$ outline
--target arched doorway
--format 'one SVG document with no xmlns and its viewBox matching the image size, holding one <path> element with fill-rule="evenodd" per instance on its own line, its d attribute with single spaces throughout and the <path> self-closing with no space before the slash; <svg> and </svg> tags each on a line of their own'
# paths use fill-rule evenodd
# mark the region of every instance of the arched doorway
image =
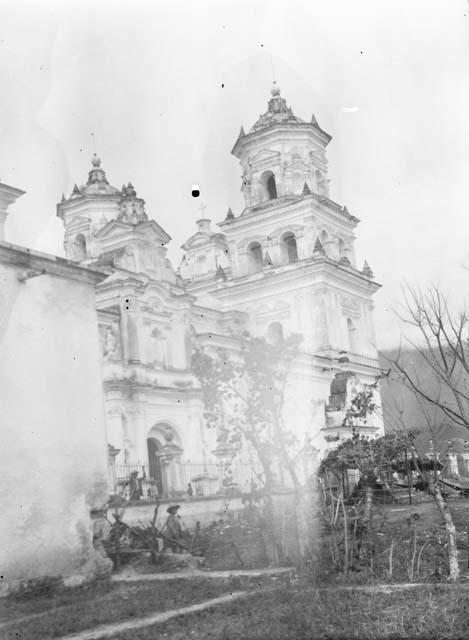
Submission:
<svg viewBox="0 0 469 640">
<path fill-rule="evenodd" d="M 150 436 L 147 440 L 147 446 L 149 466 L 149 476 L 155 483 L 159 497 L 163 495 L 163 477 L 159 453 L 161 450 L 161 445 L 156 438 Z"/>
<path fill-rule="evenodd" d="M 281 345 L 284 340 L 283 329 L 282 324 L 278 322 L 273 322 L 268 326 L 267 333 L 267 341 L 271 344 L 275 346 Z"/>
</svg>

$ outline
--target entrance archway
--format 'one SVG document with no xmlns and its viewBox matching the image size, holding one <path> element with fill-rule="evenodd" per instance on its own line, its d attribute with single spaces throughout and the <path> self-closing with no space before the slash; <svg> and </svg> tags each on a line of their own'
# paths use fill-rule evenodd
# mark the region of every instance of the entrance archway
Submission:
<svg viewBox="0 0 469 640">
<path fill-rule="evenodd" d="M 163 495 L 163 477 L 160 458 L 158 454 L 161 450 L 161 445 L 156 438 L 150 436 L 147 440 L 147 444 L 149 467 L 149 473 L 150 477 L 155 483 L 159 497 Z"/>
</svg>

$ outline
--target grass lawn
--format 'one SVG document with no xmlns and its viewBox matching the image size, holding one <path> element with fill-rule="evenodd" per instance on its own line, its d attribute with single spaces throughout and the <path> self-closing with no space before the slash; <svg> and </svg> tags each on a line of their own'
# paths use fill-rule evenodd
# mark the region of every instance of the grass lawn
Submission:
<svg viewBox="0 0 469 640">
<path fill-rule="evenodd" d="M 424 501 L 414 501 L 412 505 L 404 504 L 387 506 L 386 511 L 390 522 L 399 521 L 411 514 L 416 512 L 420 515 L 424 524 L 428 524 L 441 521 L 441 517 L 433 499 Z M 456 498 L 448 500 L 448 505 L 453 516 L 454 522 L 457 529 L 463 531 L 467 529 L 469 518 L 469 500 L 466 498 Z"/>
<path fill-rule="evenodd" d="M 266 639 L 271 640 L 356 639 L 400 638 L 404 639 L 421 638 L 426 640 L 467 638 L 469 634 L 469 589 L 437 586 L 433 587 L 420 586 L 411 590 L 402 590 L 389 593 L 368 593 L 338 589 L 320 590 L 303 587 L 284 587 L 225 605 L 221 605 L 209 610 L 177 618 L 166 623 L 114 636 L 112 640 L 188 640 L 255 640 Z"/>
<path fill-rule="evenodd" d="M 51 596 L 46 595 L 27 599 L 19 599 L 9 598 L 0 600 L 0 623 L 12 621 L 7 627 L 0 628 L 0 639 L 5 640 L 37 640 L 57 637 L 81 630 L 93 628 L 99 624 L 121 621 L 204 601 L 235 590 L 255 588 L 262 584 L 264 579 L 202 579 L 197 578 L 192 580 L 177 579 L 163 582 L 113 583 L 99 583 L 86 588 L 64 589 Z M 25 617 L 35 614 L 41 614 L 30 620 Z"/>
</svg>

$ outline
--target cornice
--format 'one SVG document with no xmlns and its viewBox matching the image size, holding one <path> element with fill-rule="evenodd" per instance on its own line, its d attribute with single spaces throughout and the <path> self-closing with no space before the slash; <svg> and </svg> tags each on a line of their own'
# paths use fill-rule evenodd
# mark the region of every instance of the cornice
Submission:
<svg viewBox="0 0 469 640">
<path fill-rule="evenodd" d="M 330 220 L 352 228 L 356 227 L 360 220 L 349 213 L 339 205 L 328 198 L 311 193 L 313 194 L 294 196 L 284 196 L 252 209 L 231 220 L 225 220 L 216 224 L 225 231 L 223 232 L 227 235 L 234 231 L 240 230 L 249 225 L 255 220 L 258 222 L 265 220 L 271 221 L 274 216 L 284 216 L 289 213 L 291 209 L 301 203 L 301 205 L 311 203 L 310 211 L 311 215 L 319 213 L 328 216 Z M 314 204 L 320 205 L 315 209 Z M 301 213 L 300 209 L 297 213 Z"/>
<path fill-rule="evenodd" d="M 248 143 L 266 138 L 272 137 L 272 133 L 280 133 L 283 131 L 289 133 L 293 130 L 302 130 L 307 133 L 309 133 L 325 147 L 327 146 L 332 139 L 332 136 L 323 130 L 317 125 L 311 122 L 272 122 L 274 123 L 240 136 L 239 135 L 230 153 L 239 159 Z"/>
<path fill-rule="evenodd" d="M 63 258 L 39 252 L 26 248 L 4 242 L 0 242 L 0 263 L 9 264 L 32 271 L 41 272 L 45 275 L 51 275 L 63 278 L 89 283 L 95 285 L 99 284 L 108 277 L 105 273 L 85 267 L 76 263 Z"/>
<path fill-rule="evenodd" d="M 329 280 L 324 280 L 323 284 L 332 284 L 331 279 L 336 278 L 349 285 L 358 285 L 361 290 L 367 293 L 375 293 L 382 285 L 369 279 L 356 269 L 341 264 L 327 257 L 321 257 L 320 259 L 312 258 L 296 262 L 292 265 L 286 265 L 265 269 L 260 272 L 229 280 L 221 285 L 213 288 L 205 288 L 202 292 L 220 298 L 224 298 L 236 293 L 240 293 L 245 289 L 249 289 L 251 295 L 258 288 L 266 289 L 266 285 L 290 283 L 295 280 L 304 280 L 305 276 L 316 274 L 323 272 L 329 276 Z M 194 296 L 201 295 L 202 291 L 198 291 L 194 288 Z M 302 288 L 306 285 L 299 282 Z M 308 287 L 313 283 L 307 282 Z"/>
</svg>

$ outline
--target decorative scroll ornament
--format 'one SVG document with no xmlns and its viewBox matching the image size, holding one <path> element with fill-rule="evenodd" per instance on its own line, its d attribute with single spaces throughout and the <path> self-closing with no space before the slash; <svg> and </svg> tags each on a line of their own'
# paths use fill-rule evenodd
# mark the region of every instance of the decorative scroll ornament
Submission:
<svg viewBox="0 0 469 640">
<path fill-rule="evenodd" d="M 356 318 L 360 316 L 360 306 L 358 301 L 348 296 L 342 296 L 341 301 L 342 311 L 344 315 L 351 317 L 356 317 Z"/>
</svg>

